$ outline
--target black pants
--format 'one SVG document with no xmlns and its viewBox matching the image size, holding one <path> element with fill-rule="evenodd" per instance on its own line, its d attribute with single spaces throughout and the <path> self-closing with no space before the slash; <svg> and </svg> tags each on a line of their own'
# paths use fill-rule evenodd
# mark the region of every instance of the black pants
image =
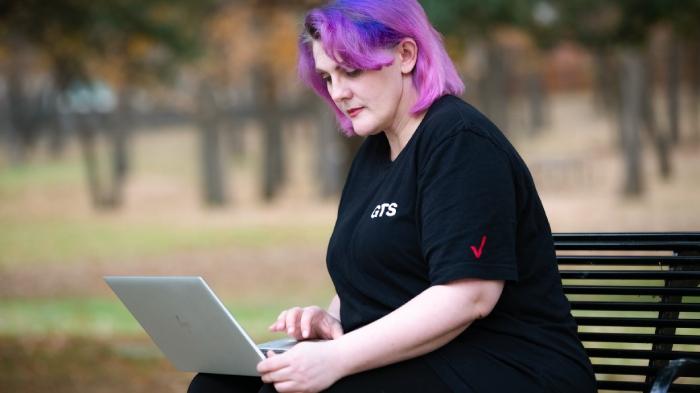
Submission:
<svg viewBox="0 0 700 393">
<path fill-rule="evenodd" d="M 338 381 L 324 392 L 333 393 L 359 392 L 366 393 L 378 392 L 387 393 L 403 393 L 450 392 L 450 390 L 427 363 L 421 358 L 417 358 L 406 361 L 348 376 Z M 199 374 L 192 380 L 187 393 L 272 393 L 277 392 L 272 385 L 263 385 L 261 378 L 212 374 Z"/>
</svg>

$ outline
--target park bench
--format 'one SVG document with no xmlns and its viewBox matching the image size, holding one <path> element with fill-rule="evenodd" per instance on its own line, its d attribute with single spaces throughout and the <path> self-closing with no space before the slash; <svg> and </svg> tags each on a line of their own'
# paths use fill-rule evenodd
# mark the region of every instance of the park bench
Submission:
<svg viewBox="0 0 700 393">
<path fill-rule="evenodd" d="M 593 364 L 599 391 L 676 392 L 700 392 L 700 275 L 700 233 L 558 233 L 554 238 L 564 291 L 570 301 L 573 314 L 579 326 L 579 335 Z"/>
</svg>

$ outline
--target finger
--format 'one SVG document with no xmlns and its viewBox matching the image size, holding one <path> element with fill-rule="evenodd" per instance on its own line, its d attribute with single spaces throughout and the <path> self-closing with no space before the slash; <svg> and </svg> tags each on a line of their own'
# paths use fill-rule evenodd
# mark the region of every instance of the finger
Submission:
<svg viewBox="0 0 700 393">
<path fill-rule="evenodd" d="M 275 389 L 280 393 L 291 393 L 301 391 L 295 386 L 297 385 L 295 381 L 284 381 L 275 383 L 274 384 Z"/>
<path fill-rule="evenodd" d="M 272 350 L 268 350 L 266 354 L 268 358 L 270 358 L 276 355 L 276 353 Z"/>
<path fill-rule="evenodd" d="M 269 373 L 288 366 L 287 362 L 285 361 L 285 357 L 281 355 L 276 355 L 267 358 L 261 361 L 257 364 L 256 369 L 261 375 L 264 374 Z"/>
<path fill-rule="evenodd" d="M 295 307 L 287 311 L 286 320 L 286 324 L 287 334 L 295 338 L 301 338 L 294 335 L 298 330 L 297 326 L 300 315 L 303 310 L 299 307 Z"/>
<path fill-rule="evenodd" d="M 331 331 L 331 337 L 332 339 L 336 339 L 344 335 L 342 325 L 338 322 L 332 324 Z"/>
<path fill-rule="evenodd" d="M 311 328 L 311 324 L 313 319 L 318 313 L 319 308 L 315 307 L 306 307 L 302 313 L 300 322 L 301 334 L 304 339 L 309 338 Z"/>
<path fill-rule="evenodd" d="M 293 380 L 292 375 L 292 369 L 289 367 L 283 367 L 283 368 L 276 370 L 261 375 L 262 381 L 269 384 L 278 383 L 289 381 Z"/>
<path fill-rule="evenodd" d="M 280 331 L 284 330 L 285 326 L 284 327 L 286 320 L 286 315 L 288 310 L 283 310 L 279 315 L 276 321 L 271 325 L 269 329 L 272 331 Z"/>
</svg>

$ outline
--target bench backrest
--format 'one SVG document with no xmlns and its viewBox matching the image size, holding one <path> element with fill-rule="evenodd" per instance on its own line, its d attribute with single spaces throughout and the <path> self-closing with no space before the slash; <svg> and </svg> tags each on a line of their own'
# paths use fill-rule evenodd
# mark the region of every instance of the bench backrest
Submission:
<svg viewBox="0 0 700 393">
<path fill-rule="evenodd" d="M 700 358 L 700 243 L 700 233 L 560 233 L 554 235 L 559 267 L 565 292 L 571 303 L 573 313 L 579 326 L 579 335 L 593 363 L 599 391 L 648 391 L 658 369 L 665 366 L 671 358 Z M 691 371 L 687 378 L 681 378 L 673 384 L 670 391 L 700 391 L 700 372 Z"/>
</svg>

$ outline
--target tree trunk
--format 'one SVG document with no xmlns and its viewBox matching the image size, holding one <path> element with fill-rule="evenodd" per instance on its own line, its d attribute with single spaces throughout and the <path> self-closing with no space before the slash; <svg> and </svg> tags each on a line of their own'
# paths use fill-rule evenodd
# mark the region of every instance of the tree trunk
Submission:
<svg viewBox="0 0 700 393">
<path fill-rule="evenodd" d="M 668 134 L 664 132 L 658 124 L 653 98 L 654 92 L 652 72 L 645 72 L 644 92 L 641 96 L 643 108 L 642 113 L 644 125 L 643 129 L 647 132 L 650 140 L 653 144 L 658 163 L 658 168 L 661 178 L 665 180 L 670 179 L 672 171 L 670 157 L 670 143 Z M 647 58 L 647 70 L 651 70 L 651 59 Z"/>
<path fill-rule="evenodd" d="M 115 113 L 105 116 L 106 125 L 106 129 L 109 133 L 110 150 L 111 154 L 111 181 L 107 197 L 108 202 L 114 207 L 121 206 L 123 198 L 123 190 L 129 167 L 129 160 L 128 147 L 131 128 L 130 95 L 127 87 L 119 96 L 119 102 Z"/>
<path fill-rule="evenodd" d="M 544 82 L 541 74 L 537 72 L 530 72 L 527 77 L 527 91 L 529 99 L 530 119 L 530 135 L 536 135 L 545 125 L 545 114 L 546 95 L 544 87 Z"/>
<path fill-rule="evenodd" d="M 23 96 L 22 98 L 20 76 L 10 68 L 7 79 L 7 99 L 9 127 L 7 134 L 7 153 L 11 164 L 18 165 L 24 162 L 25 150 L 20 137 L 21 132 L 17 122 L 17 111 L 21 110 Z"/>
<path fill-rule="evenodd" d="M 25 60 L 25 56 L 20 42 L 11 40 L 7 79 L 7 101 L 10 126 L 8 137 L 8 155 L 12 164 L 20 164 L 24 161 L 27 154 L 27 150 L 34 144 L 36 138 L 37 122 L 37 118 L 33 112 L 31 99 L 25 85 L 24 64 Z"/>
<path fill-rule="evenodd" d="M 51 115 L 49 122 L 50 132 L 50 143 L 49 147 L 51 155 L 55 158 L 60 157 L 63 153 L 68 135 L 76 125 L 78 121 L 77 116 L 71 113 L 68 91 L 73 81 L 79 79 L 76 74 L 71 73 L 71 66 L 66 62 L 61 59 L 55 59 L 56 62 L 53 68 L 52 73 L 54 92 Z"/>
<path fill-rule="evenodd" d="M 620 129 L 625 165 L 624 195 L 630 197 L 642 195 L 643 187 L 641 151 L 640 130 L 642 126 L 642 115 L 643 103 L 642 99 L 645 75 L 644 64 L 644 58 L 641 51 L 637 48 L 627 48 L 621 52 L 621 73 L 620 77 L 621 99 L 621 108 Z"/>
<path fill-rule="evenodd" d="M 278 89 L 276 77 L 274 71 L 268 62 L 271 58 L 262 54 L 258 54 L 258 59 L 251 73 L 253 78 L 253 87 L 255 94 L 255 109 L 257 113 L 257 118 L 262 126 L 263 138 L 262 194 L 263 199 L 269 202 L 276 197 L 285 179 L 282 133 L 282 121 L 280 111 L 280 101 L 278 95 Z M 267 36 L 271 29 L 271 21 L 277 11 L 278 0 L 259 1 L 254 7 L 253 18 L 256 33 L 260 36 Z"/>
<path fill-rule="evenodd" d="M 197 117 L 200 129 L 200 152 L 202 183 L 202 193 L 205 204 L 209 206 L 221 206 L 227 203 L 220 145 L 218 111 L 213 93 L 208 83 L 202 82 L 199 89 L 197 102 L 198 104 Z"/>
<path fill-rule="evenodd" d="M 347 138 L 339 132 L 335 119 L 329 109 L 324 104 L 319 110 L 316 116 L 316 134 L 317 170 L 320 195 L 323 199 L 339 195 L 343 184 L 343 169 L 346 151 L 342 147 L 343 142 L 341 138 Z"/>
<path fill-rule="evenodd" d="M 692 139 L 693 143 L 696 144 L 700 143 L 700 36 L 695 41 L 691 43 L 690 49 L 691 63 L 691 75 L 690 108 Z"/>
<path fill-rule="evenodd" d="M 263 153 L 262 195 L 265 201 L 272 201 L 277 195 L 285 179 L 284 168 L 284 157 L 280 113 L 277 88 L 275 77 L 265 64 L 260 64 L 252 71 L 256 88 L 256 108 L 260 122 L 263 128 Z"/>
<path fill-rule="evenodd" d="M 606 48 L 598 47 L 594 53 L 594 63 L 595 81 L 593 99 L 594 97 L 594 107 L 598 112 L 613 115 L 619 112 L 618 92 L 616 90 L 616 70 L 609 52 Z"/>
<path fill-rule="evenodd" d="M 236 118 L 229 120 L 225 120 L 224 128 L 227 136 L 227 141 L 226 145 L 228 146 L 229 152 L 233 157 L 242 157 L 246 155 L 246 148 L 244 131 L 247 118 L 241 116 L 241 118 Z"/>
<path fill-rule="evenodd" d="M 64 92 L 60 90 L 54 90 L 51 100 L 50 112 L 47 126 L 49 130 L 49 152 L 52 158 L 57 159 L 64 155 L 68 130 L 66 115 L 62 107 L 62 97 Z"/>
<path fill-rule="evenodd" d="M 97 139 L 95 122 L 92 114 L 76 114 L 74 117 L 80 147 L 85 167 L 88 192 L 93 208 L 102 209 L 106 207 L 104 201 L 99 173 L 99 166 L 97 150 Z"/>
<path fill-rule="evenodd" d="M 680 44 L 675 36 L 672 35 L 667 50 L 667 65 L 666 69 L 667 75 L 665 79 L 667 86 L 666 90 L 667 96 L 667 104 L 669 123 L 669 131 L 672 145 L 678 145 L 680 138 L 680 128 L 679 124 L 680 114 L 680 84 L 681 62 L 681 51 Z"/>
<path fill-rule="evenodd" d="M 508 75 L 504 52 L 495 42 L 488 42 L 486 46 L 488 67 L 480 84 L 480 100 L 482 103 L 484 111 L 496 125 L 506 133 L 508 129 L 509 97 L 507 90 L 507 79 Z"/>
</svg>

